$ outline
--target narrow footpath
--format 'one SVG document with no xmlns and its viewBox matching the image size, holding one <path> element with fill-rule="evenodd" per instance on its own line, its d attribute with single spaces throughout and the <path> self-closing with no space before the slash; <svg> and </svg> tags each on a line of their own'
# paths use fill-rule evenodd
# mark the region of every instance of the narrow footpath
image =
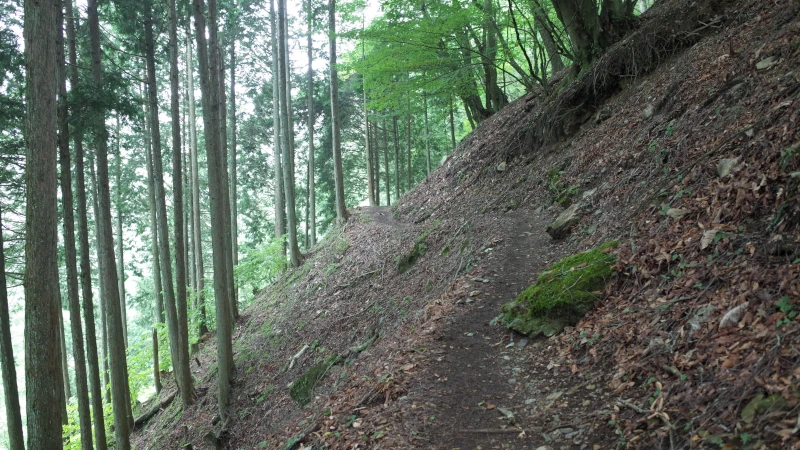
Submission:
<svg viewBox="0 0 800 450">
<path fill-rule="evenodd" d="M 566 245 L 552 240 L 544 230 L 553 217 L 551 213 L 516 210 L 497 216 L 491 229 L 496 230 L 498 243 L 467 278 L 467 297 L 456 302 L 456 311 L 438 332 L 430 362 L 416 378 L 409 390 L 406 408 L 406 432 L 410 447 L 438 449 L 580 449 L 605 448 L 617 440 L 609 430 L 603 391 L 589 377 L 575 376 L 550 358 L 556 357 L 545 337 L 529 339 L 492 323 L 501 305 L 513 299 L 536 280 L 539 273 L 566 255 Z"/>
</svg>

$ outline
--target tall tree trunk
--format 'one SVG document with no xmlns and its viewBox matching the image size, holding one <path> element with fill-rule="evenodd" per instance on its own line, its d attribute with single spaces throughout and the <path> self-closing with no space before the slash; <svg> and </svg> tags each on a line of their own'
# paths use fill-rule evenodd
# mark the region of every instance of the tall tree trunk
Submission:
<svg viewBox="0 0 800 450">
<path fill-rule="evenodd" d="M 378 137 L 377 123 L 370 125 L 368 121 L 367 126 L 368 132 L 369 148 L 371 155 L 373 196 L 375 200 L 375 205 L 379 207 L 381 203 L 380 196 L 380 155 Z"/>
<path fill-rule="evenodd" d="M 427 169 L 426 176 L 429 176 L 431 171 L 431 160 L 430 149 L 429 134 L 428 111 L 427 94 L 423 92 L 424 106 L 424 113 L 425 135 L 426 157 L 426 165 Z"/>
<path fill-rule="evenodd" d="M 123 238 L 122 197 L 121 171 L 122 171 L 121 161 L 120 134 L 120 126 L 119 113 L 116 118 L 115 143 L 116 141 L 115 174 L 116 183 L 115 190 L 115 206 L 117 214 L 116 219 L 117 249 L 118 288 L 120 299 L 120 308 L 122 321 L 124 342 L 126 349 L 128 346 L 127 315 L 125 287 L 124 285 L 125 279 L 124 261 L 123 250 Z"/>
<path fill-rule="evenodd" d="M 412 148 L 411 125 L 411 110 L 410 95 L 407 99 L 406 131 L 407 149 L 407 190 L 411 191 L 412 187 Z"/>
<path fill-rule="evenodd" d="M 286 202 L 288 247 L 290 261 L 293 267 L 298 267 L 302 260 L 297 241 L 297 228 L 295 195 L 294 191 L 293 156 L 293 132 L 290 126 L 292 110 L 288 95 L 288 50 L 286 42 L 286 0 L 278 0 L 277 5 L 279 34 L 278 43 L 278 58 L 281 81 L 279 88 L 279 94 L 281 106 L 281 121 L 283 140 L 282 154 L 283 158 L 283 175 L 284 193 Z"/>
<path fill-rule="evenodd" d="M 9 438 L 9 450 L 24 450 L 25 443 L 24 439 L 16 375 L 16 368 L 13 353 L 8 302 L 5 261 L 4 242 L 2 232 L 2 211 L 0 208 L 0 366 L 2 373 L 4 398 L 5 402 L 6 422 Z"/>
<path fill-rule="evenodd" d="M 237 119 L 236 96 L 236 44 L 238 37 L 238 22 L 232 22 L 232 30 L 230 38 L 230 148 L 230 194 L 231 222 L 232 252 L 232 264 L 231 271 L 238 263 L 239 253 L 238 230 L 238 185 L 237 162 Z M 237 305 L 236 314 L 238 318 L 238 290 L 234 291 L 235 299 L 234 304 Z M 236 11 L 235 1 L 231 10 Z"/>
<path fill-rule="evenodd" d="M 145 46 L 147 71 L 149 114 L 152 141 L 152 169 L 159 236 L 159 253 L 160 257 L 162 286 L 172 360 L 176 380 L 184 405 L 189 405 L 193 402 L 194 396 L 189 368 L 188 343 L 182 344 L 180 322 L 173 278 L 170 241 L 163 176 L 161 140 L 156 78 L 152 10 L 151 0 L 147 0 L 143 3 L 145 16 Z M 170 65 L 171 95 L 171 112 L 174 108 L 177 98 L 177 92 L 173 92 L 172 85 L 177 83 L 177 53 L 170 51 Z M 180 139 L 179 126 L 173 115 L 173 140 L 177 138 L 177 142 L 173 142 L 173 147 L 180 148 Z M 177 248 L 182 242 L 182 236 L 175 235 L 176 258 L 182 258 L 182 249 Z M 178 292 L 183 290 L 185 304 L 185 272 L 177 287 Z M 176 273 L 180 273 L 184 262 L 179 259 L 176 262 Z M 180 185 L 180 174 L 172 179 L 176 190 Z M 177 210 L 175 220 L 180 222 L 181 213 Z"/>
<path fill-rule="evenodd" d="M 280 88 L 280 77 L 278 58 L 278 34 L 277 15 L 275 9 L 274 0 L 270 0 L 270 15 L 272 58 L 273 105 L 273 148 L 274 158 L 275 220 L 275 239 L 282 239 L 286 232 L 286 214 L 283 184 L 282 149 L 283 144 L 281 119 Z M 286 255 L 285 241 L 282 245 L 282 255 Z"/>
<path fill-rule="evenodd" d="M 59 340 L 59 287 L 57 261 L 57 223 L 58 217 L 56 172 L 57 124 L 57 62 L 54 45 L 57 38 L 57 15 L 60 2 L 40 2 L 24 0 L 24 28 L 26 88 L 25 92 L 26 104 L 25 138 L 26 142 L 26 224 L 24 289 L 25 299 L 25 363 L 26 383 L 27 445 L 29 449 L 62 448 L 62 431 L 60 401 L 63 394 L 58 345 L 52 345 Z"/>
<path fill-rule="evenodd" d="M 398 132 L 398 117 L 395 115 L 392 120 L 393 120 L 393 129 L 394 151 L 394 179 L 395 197 L 396 201 L 399 200 L 400 194 L 400 165 L 399 161 L 400 157 L 399 147 Z"/>
<path fill-rule="evenodd" d="M 98 450 L 106 450 L 107 444 L 103 406 L 102 388 L 100 374 L 100 367 L 97 346 L 91 275 L 90 254 L 88 235 L 88 217 L 85 176 L 85 162 L 83 146 L 83 133 L 80 127 L 74 135 L 77 207 L 78 225 L 78 239 L 80 251 L 80 267 L 81 289 L 83 304 L 83 317 L 86 328 L 86 353 L 88 365 L 88 376 L 95 436 L 95 445 Z M 70 83 L 73 87 L 78 85 L 78 75 L 75 31 L 76 27 L 75 20 L 77 14 L 73 12 L 73 5 L 71 0 L 66 0 L 67 31 L 70 67 Z"/>
<path fill-rule="evenodd" d="M 389 165 L 389 149 L 388 130 L 388 126 L 384 118 L 383 125 L 383 142 L 384 164 L 385 182 L 386 190 L 387 206 L 391 206 L 391 177 Z"/>
<path fill-rule="evenodd" d="M 63 231 L 67 286 L 76 387 L 82 450 L 89 450 L 93 449 L 86 362 L 83 340 L 83 328 L 81 322 L 81 311 L 79 295 L 77 260 L 71 166 L 69 145 L 70 137 L 68 122 L 68 112 L 66 82 L 66 60 L 64 52 L 64 9 L 59 7 L 58 16 L 58 40 L 56 44 L 59 78 L 59 107 L 58 111 L 59 133 L 58 141 L 62 206 L 63 214 Z"/>
<path fill-rule="evenodd" d="M 208 332 L 204 293 L 205 276 L 202 243 L 202 230 L 200 202 L 199 170 L 195 104 L 194 79 L 194 67 L 192 59 L 193 54 L 190 36 L 187 36 L 187 65 L 189 116 L 189 128 L 192 194 L 192 218 L 194 230 L 193 239 L 193 247 L 196 273 L 195 298 L 195 307 L 200 309 L 200 323 L 198 327 L 199 335 L 202 336 Z"/>
<path fill-rule="evenodd" d="M 102 347 L 102 357 L 106 403 L 111 403 L 112 401 L 110 385 L 111 381 L 110 377 L 108 332 L 106 306 L 105 303 L 107 301 L 105 280 L 103 276 L 104 268 L 104 263 L 100 258 L 100 250 L 98 245 L 95 245 L 96 254 L 96 258 L 98 262 L 98 283 L 99 305 L 99 314 L 101 319 Z M 98 220 L 99 215 L 98 186 L 94 168 L 95 164 L 93 156 L 90 156 L 89 172 L 92 192 L 93 212 L 95 220 L 95 243 L 102 241 L 101 230 Z"/>
<path fill-rule="evenodd" d="M 483 5 L 483 43 L 480 54 L 484 72 L 484 89 L 486 97 L 486 105 L 493 113 L 498 111 L 508 103 L 508 99 L 498 84 L 498 76 L 496 64 L 498 46 L 496 30 L 496 26 L 493 26 L 494 22 L 494 11 L 493 4 L 494 0 L 484 0 Z"/>
<path fill-rule="evenodd" d="M 307 127 L 308 131 L 308 195 L 306 224 L 310 234 L 310 240 L 307 247 L 312 247 L 316 244 L 317 238 L 316 220 L 315 165 L 314 128 L 315 121 L 314 106 L 313 57 L 313 43 L 312 39 L 313 29 L 313 10 L 311 0 L 308 0 L 308 34 L 307 38 L 308 68 L 308 123 Z"/>
<path fill-rule="evenodd" d="M 224 58 L 222 50 L 223 44 L 219 41 L 212 55 L 216 60 L 219 72 L 217 88 L 220 101 L 219 114 L 220 145 L 222 162 L 223 166 L 221 171 L 222 183 L 226 193 L 223 197 L 224 215 L 224 227 L 225 247 L 227 252 L 225 256 L 226 268 L 226 273 L 229 278 L 228 285 L 230 291 L 228 297 L 230 303 L 229 307 L 233 326 L 239 315 L 233 268 L 233 256 L 232 252 L 233 244 L 231 219 L 232 215 L 231 211 L 228 155 L 227 124 L 227 99 L 225 79 Z M 217 27 L 214 22 L 211 27 Z"/>
<path fill-rule="evenodd" d="M 214 283 L 217 330 L 217 345 L 218 405 L 220 417 L 223 424 L 227 423 L 228 417 L 227 410 L 230 392 L 230 380 L 233 372 L 232 327 L 230 313 L 230 305 L 226 258 L 226 252 L 231 251 L 225 247 L 225 221 L 230 220 L 225 215 L 224 199 L 227 195 L 227 190 L 223 183 L 222 171 L 224 164 L 220 149 L 218 121 L 220 105 L 218 83 L 219 74 L 216 59 L 209 55 L 209 50 L 217 47 L 216 12 L 216 0 L 209 0 L 209 39 L 206 43 L 206 25 L 203 0 L 193 0 L 193 7 L 196 29 L 195 38 L 197 43 L 203 105 L 204 128 L 208 159 L 209 184 L 212 247 L 214 272 Z"/>
<path fill-rule="evenodd" d="M 367 157 L 367 168 L 368 190 L 369 205 L 373 206 L 377 204 L 375 196 L 375 188 L 373 185 L 374 176 L 373 175 L 373 152 L 370 146 L 369 127 L 368 103 L 366 74 L 363 74 L 362 82 L 363 94 L 364 124 L 365 150 Z M 362 60 L 365 59 L 365 44 L 362 38 Z"/>
<path fill-rule="evenodd" d="M 168 0 L 169 14 L 170 106 L 172 126 L 173 198 L 173 217 L 175 233 L 176 314 L 177 354 L 179 358 L 173 360 L 173 365 L 181 368 L 175 372 L 184 410 L 193 403 L 195 397 L 190 367 L 189 348 L 187 290 L 184 238 L 185 233 L 183 199 L 183 180 L 182 153 L 179 103 L 180 99 L 178 62 L 177 17 L 176 0 Z M 159 172 L 160 161 L 156 163 L 156 173 Z M 160 151 L 156 156 L 160 159 Z"/>
<path fill-rule="evenodd" d="M 62 396 L 60 400 L 60 403 L 62 415 L 62 425 L 68 425 L 68 419 L 67 404 L 71 395 L 69 372 L 65 332 L 63 320 L 63 312 L 59 307 L 59 333 L 60 355 L 63 386 Z M 60 290 L 59 291 L 59 305 L 61 302 Z"/>
<path fill-rule="evenodd" d="M 455 151 L 456 147 L 455 127 L 454 120 L 454 114 L 452 93 L 449 97 L 449 118 L 450 122 L 451 142 L 451 151 Z"/>
<path fill-rule="evenodd" d="M 559 20 L 563 24 L 572 44 L 572 49 L 576 58 L 575 62 L 579 69 L 585 68 L 599 56 L 603 48 L 601 41 L 601 29 L 596 0 L 551 0 Z"/>
<path fill-rule="evenodd" d="M 534 22 L 538 32 L 542 39 L 550 64 L 552 73 L 554 74 L 564 69 L 564 65 L 552 32 L 551 26 L 547 18 L 546 13 L 542 7 L 538 4 L 534 4 Z M 542 74 L 542 79 L 547 78 L 546 74 Z"/>
<path fill-rule="evenodd" d="M 144 115 L 145 119 L 144 130 L 145 130 L 144 139 L 145 161 L 147 176 L 147 193 L 151 235 L 151 255 L 153 262 L 152 267 L 152 271 L 154 286 L 155 313 L 154 322 L 156 325 L 165 322 L 164 312 L 163 293 L 161 278 L 161 267 L 159 253 L 159 242 L 158 229 L 156 215 L 155 192 L 152 164 L 152 147 L 150 127 L 149 110 L 145 107 Z M 153 345 L 154 384 L 157 392 L 160 392 L 162 387 L 160 377 L 160 367 L 158 360 L 159 345 L 156 333 Z M 144 90 L 145 92 L 149 89 L 146 85 Z"/>
<path fill-rule="evenodd" d="M 95 118 L 99 212 L 98 222 L 102 239 L 98 244 L 104 268 L 101 275 L 105 282 L 106 292 L 105 311 L 108 323 L 109 351 L 111 362 L 112 394 L 115 428 L 115 441 L 117 450 L 127 450 L 131 448 L 129 439 L 131 420 L 129 412 L 130 407 L 127 403 L 129 392 L 126 356 L 123 338 L 123 327 L 121 318 L 119 293 L 117 289 L 117 274 L 111 222 L 108 168 L 108 149 L 107 144 L 108 134 L 105 124 L 105 110 L 100 106 Z M 103 75 L 97 0 L 88 0 L 88 18 L 91 46 L 93 86 L 95 92 L 102 96 L 103 86 Z"/>
<path fill-rule="evenodd" d="M 347 211 L 345 205 L 342 160 L 341 145 L 341 134 L 340 125 L 341 121 L 339 109 L 338 77 L 336 47 L 336 21 L 335 8 L 336 0 L 329 0 L 329 37 L 330 67 L 331 115 L 332 136 L 334 167 L 335 196 L 337 219 L 337 223 L 343 225 L 347 219 Z"/>
</svg>

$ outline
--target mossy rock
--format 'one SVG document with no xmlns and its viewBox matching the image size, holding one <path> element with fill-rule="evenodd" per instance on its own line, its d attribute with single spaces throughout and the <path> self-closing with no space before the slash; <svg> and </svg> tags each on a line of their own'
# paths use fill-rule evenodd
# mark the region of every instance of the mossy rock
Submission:
<svg viewBox="0 0 800 450">
<path fill-rule="evenodd" d="M 299 406 L 303 407 L 309 403 L 312 397 L 312 392 L 317 383 L 326 375 L 328 371 L 337 361 L 335 355 L 327 358 L 322 362 L 314 366 L 296 380 L 292 385 L 290 389 L 290 396 Z"/>
<path fill-rule="evenodd" d="M 564 258 L 539 276 L 535 284 L 529 287 L 514 300 L 502 306 L 500 319 L 506 327 L 532 337 L 541 334 L 551 336 L 561 331 L 568 326 L 574 326 L 586 313 L 592 309 L 597 298 L 614 272 L 613 266 L 617 259 L 611 252 L 619 243 L 615 241 L 611 241 L 591 250 Z"/>
</svg>

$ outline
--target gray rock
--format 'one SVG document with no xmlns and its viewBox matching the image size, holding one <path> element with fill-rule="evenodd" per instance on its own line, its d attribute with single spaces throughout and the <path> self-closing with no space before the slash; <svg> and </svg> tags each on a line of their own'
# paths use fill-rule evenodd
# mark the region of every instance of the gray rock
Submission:
<svg viewBox="0 0 800 450">
<path fill-rule="evenodd" d="M 579 203 L 575 203 L 564 211 L 547 227 L 546 232 L 554 239 L 558 240 L 566 238 L 570 233 L 572 228 L 579 223 L 582 217 L 581 210 L 583 206 Z"/>
<path fill-rule="evenodd" d="M 778 63 L 778 58 L 774 56 L 772 56 L 762 60 L 756 64 L 756 69 L 759 70 L 765 70 L 769 69 Z"/>
<path fill-rule="evenodd" d="M 505 161 L 503 161 L 498 164 L 496 168 L 497 172 L 503 172 L 506 170 L 507 166 Z"/>
</svg>

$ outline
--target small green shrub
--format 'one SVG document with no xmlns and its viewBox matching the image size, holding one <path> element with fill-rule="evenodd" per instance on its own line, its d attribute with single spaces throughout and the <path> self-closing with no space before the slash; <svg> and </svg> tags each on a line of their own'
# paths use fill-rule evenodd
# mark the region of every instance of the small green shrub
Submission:
<svg viewBox="0 0 800 450">
<path fill-rule="evenodd" d="M 241 288 L 247 297 L 246 301 L 252 299 L 256 293 L 275 280 L 285 269 L 287 265 L 286 259 L 282 251 L 283 243 L 283 239 L 273 239 L 258 247 L 249 250 L 246 257 L 241 260 L 234 270 L 235 283 L 237 287 Z"/>
<path fill-rule="evenodd" d="M 514 300 L 501 307 L 501 319 L 505 326 L 532 337 L 541 334 L 550 336 L 563 330 L 567 326 L 574 326 L 593 306 L 598 295 L 614 272 L 613 266 L 617 259 L 609 252 L 619 244 L 615 241 L 611 241 L 591 250 L 564 258 L 546 271 L 540 274 L 535 284 L 529 287 Z"/>
</svg>

